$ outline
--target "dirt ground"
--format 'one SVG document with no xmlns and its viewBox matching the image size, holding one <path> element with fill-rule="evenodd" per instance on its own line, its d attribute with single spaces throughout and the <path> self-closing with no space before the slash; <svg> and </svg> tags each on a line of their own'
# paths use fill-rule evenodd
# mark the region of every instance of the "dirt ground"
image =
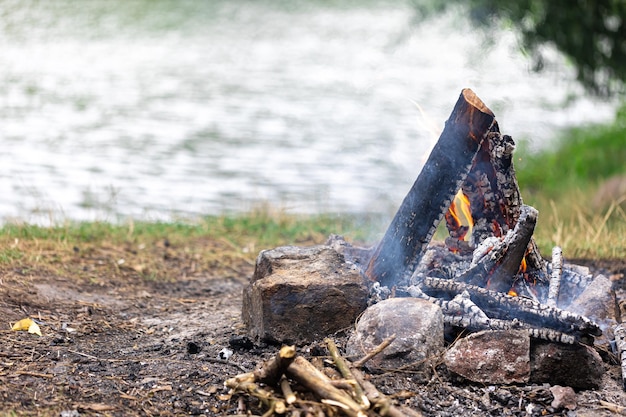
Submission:
<svg viewBox="0 0 626 417">
<path fill-rule="evenodd" d="M 167 268 L 167 279 L 151 279 L 139 268 L 127 266 L 108 251 L 74 249 L 76 256 L 56 273 L 29 268 L 16 268 L 0 271 L 0 341 L 0 416 L 30 415 L 75 417 L 85 415 L 121 416 L 145 416 L 262 414 L 255 399 L 230 395 L 223 385 L 226 378 L 251 370 L 277 352 L 277 346 L 254 346 L 246 339 L 240 316 L 242 291 L 253 271 L 253 265 L 244 259 L 225 265 L 201 267 L 181 250 L 161 247 Z M 608 363 L 601 389 L 577 393 L 578 409 L 571 411 L 550 407 L 553 398 L 548 385 L 486 386 L 466 383 L 448 374 L 442 365 L 428 384 L 414 382 L 410 373 L 392 373 L 370 376 L 380 391 L 392 396 L 397 404 L 406 405 L 428 416 L 543 416 L 547 415 L 588 416 L 609 416 L 625 412 L 626 396 L 621 388 L 621 376 L 617 365 Z M 39 337 L 24 331 L 11 331 L 11 323 L 30 316 L 39 323 L 43 336 Z M 590 262 L 594 268 L 603 268 L 613 275 L 626 273 L 626 261 Z M 307 357 L 326 354 L 322 345 L 301 346 L 298 351 Z M 224 348 L 234 351 L 228 361 L 220 358 Z M 334 337 L 339 346 L 343 346 L 346 334 Z"/>
</svg>

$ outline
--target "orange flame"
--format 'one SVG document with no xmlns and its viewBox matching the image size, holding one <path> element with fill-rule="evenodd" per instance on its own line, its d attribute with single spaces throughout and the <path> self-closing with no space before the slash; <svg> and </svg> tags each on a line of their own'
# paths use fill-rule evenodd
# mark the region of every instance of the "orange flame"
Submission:
<svg viewBox="0 0 626 417">
<path fill-rule="evenodd" d="M 518 295 L 518 293 L 512 288 L 508 291 L 508 295 L 510 296 L 517 297 Z"/>
<path fill-rule="evenodd" d="M 519 272 L 522 273 L 526 272 L 527 268 L 527 262 L 525 257 L 521 260 L 520 268 Z"/>
<path fill-rule="evenodd" d="M 471 214 L 470 203 L 469 198 L 464 194 L 462 190 L 459 190 L 451 204 L 449 210 L 450 213 L 459 225 L 468 225 L 468 230 L 464 239 L 467 240 L 471 237 L 472 229 L 474 224 L 473 219 Z"/>
</svg>

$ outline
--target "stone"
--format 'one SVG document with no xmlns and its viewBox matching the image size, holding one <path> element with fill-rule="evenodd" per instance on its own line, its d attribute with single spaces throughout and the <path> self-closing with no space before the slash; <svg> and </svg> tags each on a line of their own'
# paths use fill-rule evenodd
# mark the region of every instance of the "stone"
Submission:
<svg viewBox="0 0 626 417">
<path fill-rule="evenodd" d="M 444 332 L 443 315 L 440 307 L 425 300 L 414 298 L 392 298 L 380 302 L 368 308 L 358 320 L 355 331 L 348 340 L 346 352 L 349 357 L 358 359 L 364 356 L 389 337 L 395 334 L 396 338 L 386 349 L 366 363 L 369 368 L 389 369 L 397 369 L 405 366 L 416 372 L 414 376 L 427 378 L 431 375 L 432 367 L 444 344 Z"/>
<path fill-rule="evenodd" d="M 605 367 L 599 354 L 592 348 L 582 344 L 572 345 L 533 340 L 531 347 L 531 375 L 530 382 L 539 383 L 547 383 L 554 385 L 568 386 L 578 390 L 595 389 L 600 388 L 601 378 L 605 371 Z"/>
<path fill-rule="evenodd" d="M 251 339 L 274 343 L 302 344 L 321 339 L 341 329 L 352 327 L 357 317 L 367 306 L 368 290 L 360 273 L 354 265 L 346 261 L 343 255 L 330 246 L 320 245 L 306 248 L 288 246 L 262 251 L 257 258 L 255 271 L 249 285 L 244 288 L 242 312 L 243 320 L 248 330 L 248 335 Z"/>
<path fill-rule="evenodd" d="M 616 324 L 615 315 L 617 308 L 615 293 L 612 287 L 612 283 L 610 279 L 599 273 L 585 289 L 566 309 L 570 311 L 582 315 L 591 319 L 601 325 L 604 324 L 609 326 Z"/>
<path fill-rule="evenodd" d="M 577 399 L 575 391 L 570 387 L 565 387 L 558 385 L 556 385 L 552 387 L 551 386 L 550 390 L 554 398 L 551 404 L 552 407 L 558 410 L 565 408 L 569 410 L 575 410 L 577 407 Z"/>
<path fill-rule="evenodd" d="M 499 384 L 522 383 L 528 382 L 530 375 L 530 338 L 526 330 L 487 330 L 471 334 L 464 338 L 458 340 L 444 355 L 444 362 L 450 371 L 474 382 L 490 384 Z"/>
</svg>

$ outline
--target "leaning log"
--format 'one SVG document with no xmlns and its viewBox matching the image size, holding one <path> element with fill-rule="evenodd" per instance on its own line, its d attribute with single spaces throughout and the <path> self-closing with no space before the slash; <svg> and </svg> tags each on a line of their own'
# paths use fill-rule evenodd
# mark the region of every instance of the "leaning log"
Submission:
<svg viewBox="0 0 626 417">
<path fill-rule="evenodd" d="M 374 249 L 365 273 L 368 278 L 390 288 L 397 285 L 407 283 L 437 227 L 471 168 L 475 156 L 495 120 L 493 112 L 469 89 L 464 88 L 453 110 L 437 143 L 433 149 L 424 167 L 404 200 L 381 241 Z"/>
</svg>

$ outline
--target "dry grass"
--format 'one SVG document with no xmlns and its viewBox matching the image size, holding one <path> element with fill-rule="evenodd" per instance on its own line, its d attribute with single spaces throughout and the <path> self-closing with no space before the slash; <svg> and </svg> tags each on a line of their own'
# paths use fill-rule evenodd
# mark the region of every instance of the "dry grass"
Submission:
<svg viewBox="0 0 626 417">
<path fill-rule="evenodd" d="M 535 237 L 544 255 L 549 255 L 552 247 L 556 245 L 561 246 L 566 256 L 572 258 L 605 259 L 626 259 L 626 206 L 624 199 L 614 202 L 602 209 L 594 209 L 589 202 L 589 196 L 580 190 L 572 190 L 556 200 L 545 197 L 534 197 L 530 203 L 538 209 L 540 214 L 535 231 Z"/>
</svg>

